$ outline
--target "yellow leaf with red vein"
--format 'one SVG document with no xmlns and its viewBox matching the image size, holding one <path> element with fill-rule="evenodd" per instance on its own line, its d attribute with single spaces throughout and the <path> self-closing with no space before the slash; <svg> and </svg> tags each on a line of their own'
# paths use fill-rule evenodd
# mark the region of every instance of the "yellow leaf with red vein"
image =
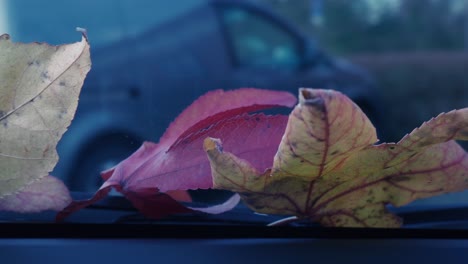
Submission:
<svg viewBox="0 0 468 264">
<path fill-rule="evenodd" d="M 402 206 L 415 200 L 451 192 L 461 191 L 468 188 L 468 155 L 454 140 L 468 140 L 468 108 L 445 113 L 427 122 L 397 143 L 387 143 L 376 145 L 377 139 L 375 129 L 367 117 L 351 100 L 341 93 L 329 90 L 300 89 L 299 103 L 290 115 L 286 129 L 271 168 L 261 172 L 250 165 L 249 161 L 241 159 L 224 150 L 219 139 L 207 138 L 203 144 L 211 164 L 214 187 L 238 192 L 246 204 L 254 210 L 262 213 L 294 215 L 319 222 L 327 226 L 364 227 L 398 227 L 403 223 L 400 218 L 386 210 L 386 205 Z"/>
</svg>

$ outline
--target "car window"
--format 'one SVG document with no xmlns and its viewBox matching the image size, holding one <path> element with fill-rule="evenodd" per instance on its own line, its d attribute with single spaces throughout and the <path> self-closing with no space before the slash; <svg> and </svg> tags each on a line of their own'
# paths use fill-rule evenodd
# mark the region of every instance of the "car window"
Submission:
<svg viewBox="0 0 468 264">
<path fill-rule="evenodd" d="M 300 43 L 298 38 L 275 23 L 265 17 L 250 11 L 237 7 L 224 7 L 221 12 L 222 18 L 233 49 L 236 61 L 240 66 L 249 67 L 278 68 L 285 69 L 293 69 L 298 67 L 300 62 Z"/>
</svg>

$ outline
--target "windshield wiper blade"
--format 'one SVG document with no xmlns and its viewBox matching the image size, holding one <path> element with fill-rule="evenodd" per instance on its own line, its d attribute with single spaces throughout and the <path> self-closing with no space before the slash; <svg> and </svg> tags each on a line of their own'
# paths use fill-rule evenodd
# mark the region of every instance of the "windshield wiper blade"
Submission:
<svg viewBox="0 0 468 264">
<path fill-rule="evenodd" d="M 97 223 L 130 224 L 173 225 L 185 225 L 194 226 L 198 225 L 211 226 L 264 226 L 288 216 L 274 215 L 266 215 L 255 213 L 241 203 L 236 207 L 230 211 L 217 215 L 213 215 L 201 213 L 194 213 L 169 216 L 161 219 L 148 219 L 138 212 L 126 198 L 122 196 L 109 196 L 92 205 L 73 214 L 65 220 L 65 223 Z M 468 206 L 455 206 L 449 207 L 445 205 L 411 205 L 399 208 L 388 207 L 391 211 L 404 219 L 404 224 L 403 228 L 464 229 L 468 229 Z M 23 214 L 7 212 L 0 212 L 0 222 L 5 223 L 53 223 L 55 218 L 55 212 L 45 212 L 38 214 Z M 320 227 L 317 223 L 304 220 L 291 223 L 288 225 L 294 227 Z M 72 192 L 73 199 L 80 200 L 87 199 L 93 195 L 89 193 Z M 190 205 L 194 207 L 204 207 L 211 205 L 208 203 L 191 203 Z"/>
</svg>

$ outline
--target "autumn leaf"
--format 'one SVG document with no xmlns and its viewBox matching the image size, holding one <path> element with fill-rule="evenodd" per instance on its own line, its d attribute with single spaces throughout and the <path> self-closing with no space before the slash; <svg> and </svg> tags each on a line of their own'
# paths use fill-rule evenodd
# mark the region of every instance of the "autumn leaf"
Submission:
<svg viewBox="0 0 468 264">
<path fill-rule="evenodd" d="M 180 191 L 199 189 L 207 189 L 213 186 L 209 162 L 203 151 L 203 141 L 207 136 L 224 138 L 226 144 L 232 151 L 240 156 L 254 161 L 253 165 L 259 168 L 268 166 L 272 161 L 287 122 L 287 116 L 269 116 L 262 114 L 247 114 L 272 107 L 285 106 L 292 107 L 297 99 L 290 93 L 249 88 L 245 88 L 226 92 L 221 90 L 211 91 L 198 99 L 178 116 L 161 138 L 159 143 L 145 142 L 136 152 L 113 168 L 101 174 L 105 182 L 91 199 L 83 201 L 74 201 L 57 216 L 58 221 L 62 220 L 71 213 L 91 204 L 105 197 L 112 188 L 120 192 L 131 201 L 134 206 L 147 216 L 153 218 L 158 218 L 171 214 L 198 211 L 213 213 L 220 213 L 230 209 L 238 203 L 238 197 L 233 197 L 221 205 L 207 208 L 190 208 L 183 205 L 176 200 L 180 195 Z"/>
<path fill-rule="evenodd" d="M 326 226 L 357 227 L 399 227 L 403 223 L 400 218 L 386 210 L 386 205 L 402 206 L 415 200 L 451 192 L 461 191 L 468 188 L 468 155 L 454 140 L 468 140 L 468 108 L 441 114 L 427 122 L 397 143 L 375 144 L 377 140 L 375 129 L 367 117 L 351 100 L 341 93 L 329 90 L 299 89 L 299 103 L 290 114 L 287 127 L 272 166 L 265 171 L 253 166 L 249 160 L 229 152 L 229 148 L 223 145 L 219 139 L 205 138 L 204 147 L 210 160 L 215 188 L 231 190 L 239 193 L 246 204 L 254 210 L 261 213 L 294 215 L 300 218 L 317 221 Z"/>
<path fill-rule="evenodd" d="M 54 46 L 43 43 L 33 43 L 27 44 L 11 42 L 9 35 L 0 35 L 0 78 L 1 82 L 0 99 L 0 210 L 5 210 L 21 212 L 36 212 L 44 210 L 62 210 L 71 200 L 68 190 L 61 181 L 48 175 L 58 161 L 56 145 L 72 120 L 77 106 L 79 93 L 86 75 L 90 68 L 89 46 L 85 37 L 79 42 L 73 44 Z"/>
</svg>

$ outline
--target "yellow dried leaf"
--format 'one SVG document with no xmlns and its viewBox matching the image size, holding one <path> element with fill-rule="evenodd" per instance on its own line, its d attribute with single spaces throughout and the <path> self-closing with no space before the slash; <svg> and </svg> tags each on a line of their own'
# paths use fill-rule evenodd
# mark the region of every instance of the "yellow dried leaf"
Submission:
<svg viewBox="0 0 468 264">
<path fill-rule="evenodd" d="M 6 198 L 10 195 L 16 194 L 21 190 L 36 182 L 56 182 L 50 180 L 42 181 L 54 167 L 58 160 L 56 149 L 57 143 L 70 124 L 77 107 L 79 93 L 86 75 L 90 69 L 90 64 L 89 46 L 84 36 L 80 42 L 65 45 L 53 46 L 43 43 L 13 43 L 7 34 L 0 36 L 0 169 L 0 198 Z"/>
<path fill-rule="evenodd" d="M 442 114 L 416 129 L 397 143 L 374 145 L 377 140 L 375 129 L 363 112 L 348 98 L 341 93 L 329 90 L 300 89 L 299 103 L 290 115 L 286 129 L 271 169 L 261 173 L 254 169 L 248 162 L 224 151 L 219 139 L 207 138 L 203 144 L 209 158 L 215 187 L 234 191 L 240 194 L 246 204 L 254 210 L 262 213 L 295 215 L 301 218 L 307 218 L 328 226 L 365 227 L 400 227 L 401 219 L 386 210 L 386 205 L 402 206 L 414 200 L 450 192 L 461 191 L 468 188 L 468 155 L 454 140 L 468 140 L 468 108 Z"/>
</svg>

